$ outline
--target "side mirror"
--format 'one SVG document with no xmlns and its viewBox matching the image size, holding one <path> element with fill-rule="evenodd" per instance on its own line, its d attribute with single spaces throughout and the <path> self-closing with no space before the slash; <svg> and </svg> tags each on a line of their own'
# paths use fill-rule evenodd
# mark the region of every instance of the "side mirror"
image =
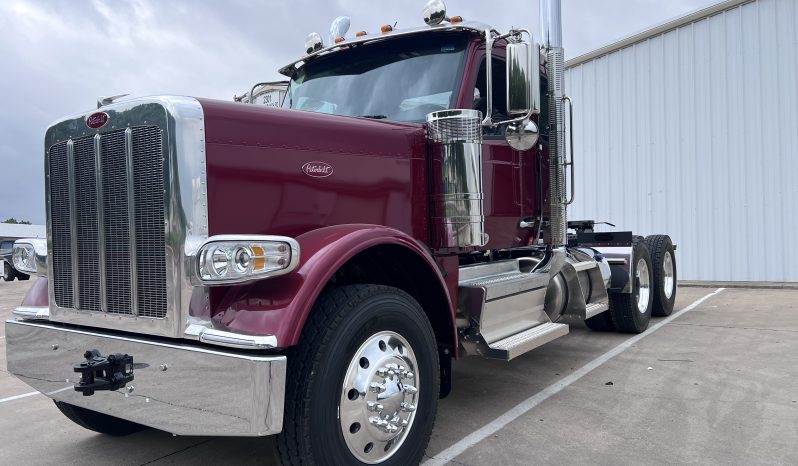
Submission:
<svg viewBox="0 0 798 466">
<path fill-rule="evenodd" d="M 518 116 L 527 115 L 531 113 L 536 114 L 540 112 L 540 96 L 539 77 L 540 57 L 538 45 L 526 42 L 507 44 L 506 49 L 507 113 L 512 116 Z"/>
</svg>

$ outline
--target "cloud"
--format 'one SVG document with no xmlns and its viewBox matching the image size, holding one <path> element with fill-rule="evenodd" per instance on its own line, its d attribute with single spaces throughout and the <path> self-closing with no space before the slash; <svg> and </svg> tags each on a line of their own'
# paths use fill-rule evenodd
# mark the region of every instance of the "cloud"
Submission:
<svg viewBox="0 0 798 466">
<path fill-rule="evenodd" d="M 0 218 L 13 217 L 44 223 L 43 133 L 52 121 L 60 117 L 94 108 L 97 96 L 130 93 L 135 95 L 184 94 L 229 100 L 248 89 L 254 82 L 279 78 L 276 69 L 300 56 L 305 36 L 314 30 L 326 37 L 331 20 L 342 14 L 352 18 L 352 30 L 377 31 L 382 24 L 398 22 L 398 28 L 420 26 L 423 1 L 379 2 L 372 0 L 311 1 L 307 0 L 256 2 L 236 0 L 222 2 L 191 0 L 165 2 L 152 0 L 104 1 L 74 1 L 70 0 L 24 1 L 0 2 L 0 48 L 3 52 L 4 72 L 0 74 Z M 633 3 L 626 0 L 565 0 L 564 5 L 564 41 L 568 56 L 575 56 L 678 15 L 711 4 L 712 0 L 637 0 Z M 488 23 L 501 31 L 519 25 L 538 32 L 538 2 L 514 0 L 448 0 L 449 13 Z"/>
</svg>

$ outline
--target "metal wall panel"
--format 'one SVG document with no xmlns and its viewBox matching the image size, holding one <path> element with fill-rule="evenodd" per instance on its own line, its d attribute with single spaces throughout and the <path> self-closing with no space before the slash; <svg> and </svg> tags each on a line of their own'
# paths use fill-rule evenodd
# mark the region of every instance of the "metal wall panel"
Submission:
<svg viewBox="0 0 798 466">
<path fill-rule="evenodd" d="M 677 244 L 680 280 L 798 281 L 798 251 L 792 239 L 798 232 L 798 0 L 757 0 L 749 2 L 728 2 L 729 8 L 683 22 L 668 30 L 659 30 L 634 42 L 621 43 L 616 49 L 570 62 L 566 74 L 566 92 L 575 102 L 574 125 L 577 199 L 569 210 L 569 218 L 605 220 L 640 234 L 669 233 Z"/>
</svg>

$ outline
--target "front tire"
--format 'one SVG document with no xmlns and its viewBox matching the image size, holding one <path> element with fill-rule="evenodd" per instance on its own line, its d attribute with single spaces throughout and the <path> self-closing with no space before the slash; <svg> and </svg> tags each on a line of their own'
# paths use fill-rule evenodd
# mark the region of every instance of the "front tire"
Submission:
<svg viewBox="0 0 798 466">
<path fill-rule="evenodd" d="M 93 411 L 66 403 L 54 400 L 56 407 L 69 419 L 76 424 L 86 429 L 100 433 L 113 436 L 125 436 L 145 429 L 148 427 L 101 413 Z"/>
<path fill-rule="evenodd" d="M 283 432 L 277 437 L 277 449 L 282 464 L 335 465 L 362 464 L 410 465 L 420 463 L 430 437 L 436 413 L 440 380 L 437 345 L 431 325 L 419 304 L 403 290 L 381 285 L 351 285 L 326 290 L 314 306 L 298 345 L 290 350 Z"/>
<path fill-rule="evenodd" d="M 643 241 L 637 241 L 633 247 L 633 264 L 630 277 L 632 288 L 632 293 L 610 293 L 610 312 L 614 325 L 618 331 L 626 333 L 641 333 L 647 329 L 651 318 L 653 303 L 652 282 L 652 264 L 648 249 Z"/>
</svg>

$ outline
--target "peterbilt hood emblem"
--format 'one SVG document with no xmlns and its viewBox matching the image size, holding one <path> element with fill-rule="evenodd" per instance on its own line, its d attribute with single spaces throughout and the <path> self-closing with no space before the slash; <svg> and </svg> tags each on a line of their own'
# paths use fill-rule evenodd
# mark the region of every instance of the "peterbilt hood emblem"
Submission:
<svg viewBox="0 0 798 466">
<path fill-rule="evenodd" d="M 98 129 L 102 127 L 107 123 L 109 119 L 109 115 L 104 112 L 96 112 L 86 117 L 85 122 L 88 127 L 92 129 Z"/>
<path fill-rule="evenodd" d="M 327 177 L 333 174 L 333 167 L 325 162 L 314 161 L 305 163 L 301 168 L 302 172 L 309 176 L 319 178 Z"/>
</svg>

